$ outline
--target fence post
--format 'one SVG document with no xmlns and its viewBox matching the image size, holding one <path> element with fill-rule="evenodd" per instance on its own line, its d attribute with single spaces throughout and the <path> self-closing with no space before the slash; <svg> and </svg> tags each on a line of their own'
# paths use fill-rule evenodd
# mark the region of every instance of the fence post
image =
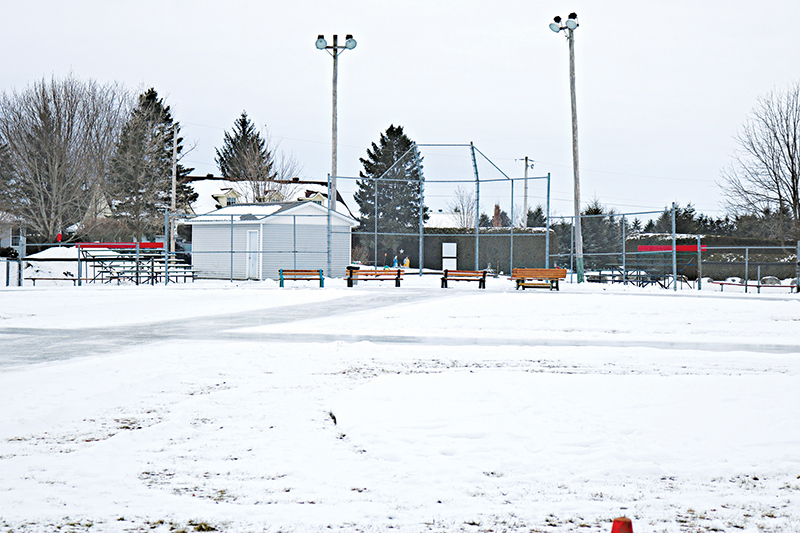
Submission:
<svg viewBox="0 0 800 533">
<path fill-rule="evenodd" d="M 297 246 L 296 225 L 296 215 L 293 215 L 293 268 L 297 270 Z"/>
<path fill-rule="evenodd" d="M 234 226 L 233 224 L 234 216 L 230 214 L 230 282 L 233 283 L 233 270 L 234 240 Z"/>
<path fill-rule="evenodd" d="M 513 273 L 514 257 L 513 253 L 514 251 L 513 247 L 514 237 L 514 208 L 513 204 L 514 194 L 514 180 L 511 180 L 511 201 L 510 214 L 511 221 L 510 234 L 510 252 L 509 271 Z"/>
<path fill-rule="evenodd" d="M 761 276 L 761 265 L 757 265 L 757 293 L 760 294 Z"/>
<path fill-rule="evenodd" d="M 377 269 L 378 267 L 378 180 L 376 177 L 374 180 L 374 251 L 374 268 Z"/>
<path fill-rule="evenodd" d="M 138 286 L 140 282 L 140 244 L 137 240 L 135 248 L 135 284 Z M 166 240 L 165 243 L 166 246 Z"/>
<path fill-rule="evenodd" d="M 423 276 L 424 256 L 424 179 L 422 171 L 422 167 L 420 163 L 420 159 L 416 143 L 414 143 L 414 154 L 419 180 L 420 193 L 419 208 L 419 276 Z"/>
<path fill-rule="evenodd" d="M 796 276 L 795 283 L 796 287 L 795 288 L 797 293 L 800 293 L 800 239 L 797 243 L 796 258 Z"/>
<path fill-rule="evenodd" d="M 574 282 L 573 281 L 574 269 L 574 250 L 575 232 L 575 228 L 574 217 L 572 217 L 570 239 L 570 283 Z"/>
<path fill-rule="evenodd" d="M 744 282 L 745 286 L 745 293 L 749 292 L 748 291 L 749 271 L 749 248 L 745 248 L 745 278 Z"/>
<path fill-rule="evenodd" d="M 701 240 L 701 236 L 697 234 L 697 267 L 698 275 L 697 273 L 698 285 L 698 290 L 702 290 L 702 257 Z"/>
<path fill-rule="evenodd" d="M 77 250 L 77 254 L 78 262 L 77 268 L 78 278 L 77 282 L 78 286 L 82 286 L 82 261 L 80 244 L 79 242 L 76 246 Z"/>
<path fill-rule="evenodd" d="M 164 253 L 164 282 L 167 286 L 169 279 L 168 267 L 169 265 L 169 250 L 167 237 L 167 233 L 169 230 L 170 223 L 169 210 L 165 208 L 165 236 L 163 245 Z M 137 259 L 137 279 L 138 277 L 138 257 Z M 137 255 L 138 253 L 138 247 L 137 249 Z M 137 286 L 138 284 L 138 278 L 137 280 Z"/>
<path fill-rule="evenodd" d="M 547 178 L 547 211 L 546 226 L 545 253 L 545 268 L 549 268 L 550 254 L 550 174 L 548 171 Z M 524 215 L 527 221 L 527 215 L 527 211 Z M 526 221 L 526 228 L 528 223 Z"/>
<path fill-rule="evenodd" d="M 622 215 L 622 271 L 623 285 L 627 285 L 626 262 L 626 226 L 625 215 Z"/>
<path fill-rule="evenodd" d="M 327 273 L 330 278 L 332 275 L 332 246 L 331 223 L 331 215 L 332 201 L 330 193 L 331 183 L 331 177 L 329 172 L 328 177 L 328 200 L 327 223 Z"/>
<path fill-rule="evenodd" d="M 674 201 L 672 204 L 671 220 L 672 226 L 672 259 L 673 281 L 673 290 L 677 292 L 677 255 L 676 232 L 676 204 Z"/>
<path fill-rule="evenodd" d="M 476 217 L 475 240 L 475 270 L 480 270 L 479 265 L 479 243 L 480 221 L 480 183 L 474 145 L 471 141 L 470 143 L 470 147 L 474 173 L 476 182 L 476 211 L 475 215 Z"/>
<path fill-rule="evenodd" d="M 10 286 L 10 260 L 5 260 L 6 268 L 6 281 L 5 285 L 6 287 Z"/>
</svg>

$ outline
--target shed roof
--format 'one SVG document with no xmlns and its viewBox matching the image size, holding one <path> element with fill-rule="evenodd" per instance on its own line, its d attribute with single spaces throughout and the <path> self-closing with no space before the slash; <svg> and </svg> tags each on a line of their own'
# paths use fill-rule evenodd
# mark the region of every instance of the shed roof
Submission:
<svg viewBox="0 0 800 533">
<path fill-rule="evenodd" d="M 269 223 L 283 220 L 288 222 L 290 217 L 302 216 L 296 223 L 320 223 L 323 219 L 327 219 L 328 209 L 313 202 L 307 201 L 303 202 L 288 202 L 261 204 L 236 204 L 185 220 L 185 224 L 207 224 L 256 223 Z M 331 212 L 332 223 L 354 227 L 360 223 L 352 218 L 337 212 Z"/>
</svg>

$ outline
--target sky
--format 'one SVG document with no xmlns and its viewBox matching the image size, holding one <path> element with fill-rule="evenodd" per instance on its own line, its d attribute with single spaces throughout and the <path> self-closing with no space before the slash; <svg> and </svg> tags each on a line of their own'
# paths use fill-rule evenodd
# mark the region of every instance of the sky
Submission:
<svg viewBox="0 0 800 533">
<path fill-rule="evenodd" d="M 214 152 L 243 110 L 302 166 L 302 178 L 324 180 L 330 171 L 332 57 L 314 47 L 317 35 L 352 34 L 359 44 L 339 57 L 339 176 L 357 176 L 367 149 L 390 124 L 402 125 L 410 138 L 420 144 L 474 144 L 497 168 L 478 156 L 478 171 L 487 184 L 481 188 L 481 210 L 490 213 L 493 203 L 522 212 L 523 184 L 517 181 L 512 202 L 510 186 L 487 180 L 522 177 L 525 155 L 535 161 L 531 176 L 551 176 L 552 211 L 557 215 L 573 214 L 573 183 L 567 43 L 563 33 L 555 34 L 547 27 L 554 16 L 577 12 L 580 26 L 575 30 L 576 83 L 582 205 L 595 199 L 623 214 L 659 210 L 675 202 L 716 217 L 725 212 L 719 171 L 730 163 L 736 146 L 734 137 L 761 95 L 782 89 L 798 78 L 800 34 L 785 29 L 800 15 L 800 3 L 789 0 L 637 2 L 633 0 L 587 1 L 376 1 L 166 1 L 108 2 L 79 0 L 69 1 L 4 2 L 0 41 L 4 54 L 0 90 L 21 90 L 37 79 L 69 75 L 105 83 L 116 81 L 135 91 L 153 87 L 166 99 L 193 149 L 182 162 L 199 174 L 218 173 Z M 422 147 L 428 206 L 446 210 L 456 186 L 472 189 L 473 169 L 468 147 Z M 545 204 L 546 179 L 529 181 L 529 205 Z M 339 179 L 339 191 L 353 192 L 355 180 Z"/>
</svg>

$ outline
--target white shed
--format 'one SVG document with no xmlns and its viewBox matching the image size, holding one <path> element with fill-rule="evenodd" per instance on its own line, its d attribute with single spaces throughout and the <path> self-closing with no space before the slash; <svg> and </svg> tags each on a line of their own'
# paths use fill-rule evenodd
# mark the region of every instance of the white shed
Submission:
<svg viewBox="0 0 800 533">
<path fill-rule="evenodd" d="M 326 276 L 343 277 L 351 260 L 351 229 L 359 224 L 356 220 L 328 209 L 312 201 L 283 203 L 233 205 L 189 219 L 184 223 L 192 225 L 192 265 L 198 278 L 232 279 L 278 279 L 278 269 L 322 269 Z M 331 250 L 329 260 L 328 247 L 329 241 Z M 330 259 L 330 273 L 327 267 Z"/>
</svg>

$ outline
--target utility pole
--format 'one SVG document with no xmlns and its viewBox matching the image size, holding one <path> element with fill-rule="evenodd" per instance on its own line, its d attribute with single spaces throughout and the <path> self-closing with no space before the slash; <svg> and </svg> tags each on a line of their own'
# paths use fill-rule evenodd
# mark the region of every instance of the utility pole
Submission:
<svg viewBox="0 0 800 533">
<path fill-rule="evenodd" d="M 528 226 L 527 216 L 528 212 L 528 166 L 529 168 L 528 160 L 528 156 L 525 156 L 524 161 L 525 165 L 524 176 L 524 191 L 523 214 L 524 222 L 523 227 L 527 228 Z"/>
<path fill-rule="evenodd" d="M 584 264 L 581 217 L 580 190 L 578 143 L 577 109 L 576 104 L 575 75 L 574 44 L 573 29 L 568 27 L 567 30 L 569 46 L 570 76 L 571 105 L 572 117 L 573 159 L 574 183 L 574 198 L 576 242 L 576 256 L 577 282 L 581 284 L 584 280 Z"/>
<path fill-rule="evenodd" d="M 341 52 L 345 50 L 351 50 L 355 48 L 357 43 L 351 34 L 347 34 L 344 46 L 338 46 L 338 35 L 333 35 L 333 44 L 329 47 L 323 35 L 319 35 L 315 45 L 317 49 L 329 51 L 333 59 L 332 92 L 332 143 L 331 172 L 329 193 L 329 197 L 332 198 L 332 209 L 336 212 L 337 204 L 337 177 L 338 173 L 337 164 L 338 136 L 338 104 L 337 100 L 338 72 L 338 57 Z"/>
<path fill-rule="evenodd" d="M 338 153 L 338 103 L 337 99 L 338 83 L 338 57 L 339 53 L 338 46 L 338 35 L 333 35 L 333 53 L 332 100 L 332 149 L 331 172 L 331 189 L 328 194 L 333 198 L 333 210 L 336 211 L 337 207 L 337 186 L 338 166 L 337 161 Z"/>
<path fill-rule="evenodd" d="M 584 265 L 581 224 L 579 167 L 578 148 L 577 109 L 576 102 L 574 46 L 574 31 L 578 26 L 576 13 L 570 13 L 566 22 L 562 24 L 562 17 L 554 17 L 554 23 L 550 23 L 550 29 L 555 32 L 566 31 L 569 49 L 569 69 L 571 100 L 573 156 L 574 186 L 574 204 L 575 216 L 574 220 L 575 248 L 575 255 L 577 278 L 577 283 L 582 283 L 584 279 Z"/>
</svg>

